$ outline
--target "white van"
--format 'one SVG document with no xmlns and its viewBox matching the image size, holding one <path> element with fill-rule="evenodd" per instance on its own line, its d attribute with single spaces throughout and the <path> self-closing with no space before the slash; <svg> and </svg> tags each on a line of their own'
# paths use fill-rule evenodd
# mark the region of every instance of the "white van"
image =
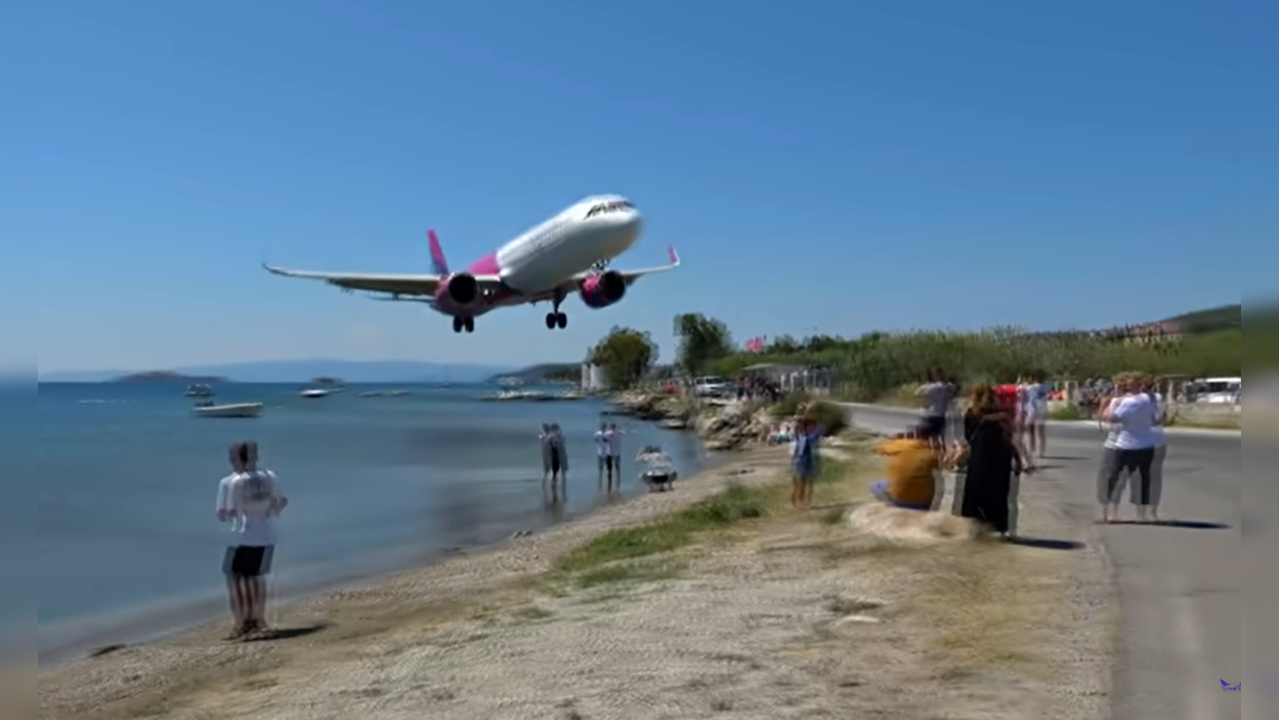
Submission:
<svg viewBox="0 0 1279 720">
<path fill-rule="evenodd" d="M 1195 392 L 1195 402 L 1213 404 L 1239 404 L 1241 400 L 1241 393 L 1242 377 L 1215 377 L 1199 379 L 1194 382 Z"/>
</svg>

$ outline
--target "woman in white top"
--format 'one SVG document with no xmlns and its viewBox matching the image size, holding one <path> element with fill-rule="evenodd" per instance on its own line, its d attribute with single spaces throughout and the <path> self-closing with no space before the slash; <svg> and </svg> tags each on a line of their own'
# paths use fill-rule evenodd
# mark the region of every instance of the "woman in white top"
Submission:
<svg viewBox="0 0 1279 720">
<path fill-rule="evenodd" d="M 1137 473 L 1140 486 L 1134 489 L 1143 498 L 1149 497 L 1152 481 L 1151 473 L 1155 454 L 1155 438 L 1153 430 L 1156 417 L 1156 408 L 1137 380 L 1130 376 L 1117 380 L 1116 384 L 1119 394 L 1102 412 L 1101 419 L 1110 424 L 1111 432 L 1107 439 L 1106 451 L 1098 481 L 1098 499 L 1102 507 L 1102 522 L 1118 521 L 1118 505 L 1123 489 L 1122 480 L 1129 474 Z"/>
<path fill-rule="evenodd" d="M 1167 451 L 1167 436 L 1164 428 L 1166 420 L 1166 409 L 1152 383 L 1146 382 L 1143 389 L 1154 407 L 1154 422 L 1151 433 L 1154 444 L 1154 454 L 1151 468 L 1149 485 L 1144 487 L 1139 484 L 1133 484 L 1131 491 L 1131 502 L 1136 508 L 1138 521 L 1158 522 L 1158 507 L 1160 503 L 1162 486 L 1163 467 Z"/>
<path fill-rule="evenodd" d="M 1022 427 L 1025 437 L 1024 441 L 1029 457 L 1037 454 L 1040 459 L 1046 459 L 1046 424 L 1048 417 L 1048 392 L 1045 375 L 1039 371 L 1030 376 L 1029 382 L 1021 386 L 1019 396 Z"/>
</svg>

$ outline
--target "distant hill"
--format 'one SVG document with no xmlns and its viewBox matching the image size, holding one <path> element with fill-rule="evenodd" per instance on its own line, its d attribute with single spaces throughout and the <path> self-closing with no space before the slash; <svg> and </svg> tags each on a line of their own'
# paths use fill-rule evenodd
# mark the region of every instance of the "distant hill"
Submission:
<svg viewBox="0 0 1279 720">
<path fill-rule="evenodd" d="M 1186 334 L 1201 334 L 1229 329 L 1238 329 L 1242 327 L 1242 304 L 1236 304 L 1190 312 L 1164 321 L 1180 325 Z"/>
<path fill-rule="evenodd" d="M 123 375 L 115 378 L 116 382 L 132 383 L 143 382 L 166 382 L 199 383 L 205 384 L 226 382 L 226 378 L 219 376 L 188 375 L 170 371 L 149 371 Z"/>
<path fill-rule="evenodd" d="M 581 363 L 543 363 L 508 372 L 498 373 L 488 378 L 488 382 L 493 382 L 501 378 L 512 377 L 521 380 L 526 383 L 579 381 L 581 376 Z"/>
<path fill-rule="evenodd" d="M 458 364 L 444 364 L 408 361 L 352 361 L 318 359 L 251 362 L 216 365 L 182 367 L 167 371 L 186 379 L 193 376 L 222 378 L 234 382 L 291 382 L 306 383 L 317 377 L 339 378 L 349 383 L 481 382 L 493 375 L 509 370 L 509 366 L 497 366 Z M 106 371 L 39 373 L 39 382 L 109 382 L 135 373 L 124 370 Z M 191 378 L 188 382 L 206 382 Z"/>
</svg>

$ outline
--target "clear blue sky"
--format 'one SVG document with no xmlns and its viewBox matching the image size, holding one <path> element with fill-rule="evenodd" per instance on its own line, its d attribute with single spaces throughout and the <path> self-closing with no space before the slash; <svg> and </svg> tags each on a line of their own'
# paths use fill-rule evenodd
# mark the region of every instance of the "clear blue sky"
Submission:
<svg viewBox="0 0 1279 720">
<path fill-rule="evenodd" d="M 650 330 L 668 355 L 673 314 L 696 310 L 724 319 L 740 340 L 753 335 L 1010 324 L 1052 328 L 1141 321 L 1266 293 L 1279 255 L 1279 95 L 1273 91 L 1279 57 L 1269 33 L 1279 14 L 1262 3 L 1159 2 L 856 2 L 476 0 L 465 2 L 51 2 L 9 15 L 19 112 L 0 119 L 12 149 L 3 178 L 8 302 L 23 309 L 13 336 L 38 337 L 40 370 L 135 369 L 274 358 L 413 359 L 448 362 L 575 360 L 614 323 Z M 425 229 L 436 227 L 452 264 L 468 261 L 582 196 L 607 191 L 630 196 L 648 217 L 646 236 L 617 266 L 662 263 L 668 242 L 680 248 L 685 268 L 638 283 L 624 303 L 598 312 L 569 301 L 570 330 L 548 333 L 541 308 L 512 309 L 481 318 L 474 336 L 454 336 L 448 319 L 414 306 L 375 303 L 322 285 L 268 276 L 259 262 L 325 270 L 428 272 Z"/>
</svg>

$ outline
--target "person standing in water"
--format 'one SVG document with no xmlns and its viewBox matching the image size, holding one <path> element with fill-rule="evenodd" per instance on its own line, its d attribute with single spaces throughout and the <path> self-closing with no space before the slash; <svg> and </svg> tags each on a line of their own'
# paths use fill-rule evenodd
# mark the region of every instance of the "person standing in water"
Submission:
<svg viewBox="0 0 1279 720">
<path fill-rule="evenodd" d="M 280 492 L 278 480 L 273 471 L 257 468 L 257 444 L 242 441 L 231 448 L 232 474 L 221 481 L 219 486 L 218 519 L 230 523 L 238 536 L 236 544 L 227 548 L 224 559 L 223 569 L 227 579 L 236 626 L 231 637 L 237 639 L 268 629 L 265 617 L 266 603 L 266 577 L 269 573 L 276 540 L 274 522 L 287 505 L 289 500 Z"/>
<path fill-rule="evenodd" d="M 609 479 L 609 490 L 614 489 L 614 478 L 617 482 L 616 488 L 620 489 L 622 474 L 622 462 L 621 458 L 623 438 L 623 431 L 614 423 L 610 423 L 605 434 L 605 443 L 608 456 L 606 462 Z"/>
<path fill-rule="evenodd" d="M 564 473 L 568 473 L 568 463 L 564 453 L 564 433 L 556 423 L 543 422 L 541 434 L 537 436 L 542 446 L 542 487 L 546 487 L 546 483 L 550 482 L 553 487 L 563 479 Z"/>
<path fill-rule="evenodd" d="M 607 472 L 611 486 L 611 471 L 608 467 L 609 454 L 607 437 L 608 427 L 607 423 L 601 422 L 598 430 L 594 435 L 594 439 L 597 452 L 599 479 L 602 487 Z"/>
<path fill-rule="evenodd" d="M 552 468 L 553 471 L 552 482 L 558 480 L 559 486 L 563 487 L 567 479 L 567 474 L 569 469 L 566 442 L 562 428 L 558 423 L 551 423 L 551 432 Z"/>
</svg>

